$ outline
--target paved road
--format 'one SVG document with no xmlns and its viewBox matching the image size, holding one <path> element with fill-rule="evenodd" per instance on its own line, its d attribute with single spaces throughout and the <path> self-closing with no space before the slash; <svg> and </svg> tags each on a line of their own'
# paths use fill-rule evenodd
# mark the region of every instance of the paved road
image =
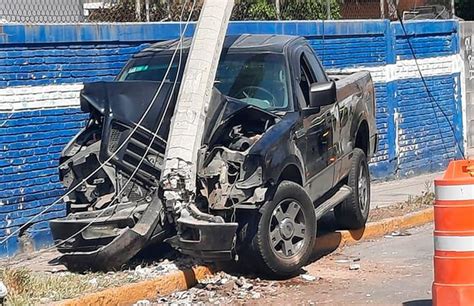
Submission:
<svg viewBox="0 0 474 306">
<path fill-rule="evenodd" d="M 431 305 L 432 263 L 433 244 L 432 239 L 432 224 L 423 227 L 406 231 L 407 236 L 394 236 L 361 243 L 355 246 L 347 247 L 336 253 L 326 256 L 304 268 L 308 273 L 320 279 L 313 281 L 305 281 L 300 276 L 282 284 L 289 290 L 282 290 L 276 295 L 255 302 L 259 304 L 286 304 L 349 305 L 415 305 L 419 306 Z M 359 270 L 350 270 L 352 264 L 354 269 L 360 264 Z"/>
</svg>

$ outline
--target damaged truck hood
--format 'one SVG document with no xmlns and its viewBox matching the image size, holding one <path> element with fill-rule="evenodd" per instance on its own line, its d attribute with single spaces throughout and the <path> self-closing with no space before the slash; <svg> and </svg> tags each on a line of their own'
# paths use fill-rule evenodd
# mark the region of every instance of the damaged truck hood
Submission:
<svg viewBox="0 0 474 306">
<path fill-rule="evenodd" d="M 156 155 L 164 155 L 172 117 L 176 103 L 179 84 L 174 84 L 170 82 L 138 81 L 112 81 L 110 82 L 98 82 L 85 84 L 81 94 L 81 109 L 85 112 L 99 112 L 104 118 L 101 140 L 100 160 L 104 161 L 115 152 L 128 136 L 140 120 L 145 112 L 149 111 L 127 144 L 120 149 L 112 160 L 114 164 L 125 167 L 128 173 L 136 166 L 134 155 L 141 155 L 155 133 L 155 140 L 149 152 Z M 276 118 L 276 115 L 259 108 L 221 94 L 218 90 L 214 88 L 205 124 L 205 131 L 203 139 L 203 144 L 211 147 L 217 140 L 221 127 L 233 117 L 244 112 L 257 113 L 264 118 Z M 152 175 L 157 176 L 156 171 L 152 171 Z M 161 166 L 161 159 L 156 165 Z M 146 175 L 150 180 L 151 176 Z M 139 172 L 139 176 L 144 174 Z"/>
</svg>

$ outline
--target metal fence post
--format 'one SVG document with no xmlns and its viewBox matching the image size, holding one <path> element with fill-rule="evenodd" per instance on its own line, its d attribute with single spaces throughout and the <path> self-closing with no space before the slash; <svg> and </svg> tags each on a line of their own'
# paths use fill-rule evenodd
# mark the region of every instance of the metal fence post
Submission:
<svg viewBox="0 0 474 306">
<path fill-rule="evenodd" d="M 150 22 L 150 0 L 145 0 L 145 4 L 146 20 L 148 22 Z"/>
<path fill-rule="evenodd" d="M 380 0 L 380 7 L 381 19 L 384 19 L 385 17 L 385 0 Z"/>
<path fill-rule="evenodd" d="M 141 0 L 136 0 L 135 3 L 135 7 L 136 17 L 138 21 L 141 21 Z"/>
<path fill-rule="evenodd" d="M 280 0 L 275 0 L 276 11 L 277 13 L 277 17 L 280 21 L 281 17 L 281 9 Z"/>
<path fill-rule="evenodd" d="M 327 19 L 330 20 L 331 20 L 331 7 L 330 0 L 326 0 L 327 8 Z"/>
</svg>

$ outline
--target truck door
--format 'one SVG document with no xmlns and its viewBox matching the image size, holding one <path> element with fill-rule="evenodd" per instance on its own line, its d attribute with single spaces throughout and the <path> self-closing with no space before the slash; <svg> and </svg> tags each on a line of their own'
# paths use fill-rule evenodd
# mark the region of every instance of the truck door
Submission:
<svg viewBox="0 0 474 306">
<path fill-rule="evenodd" d="M 309 50 L 305 50 L 301 53 L 300 60 L 300 75 L 298 81 L 301 94 L 303 127 L 305 131 L 306 143 L 306 175 L 307 189 L 312 199 L 316 199 L 332 188 L 334 183 L 333 148 L 334 142 L 333 127 L 335 119 L 335 112 L 336 104 L 329 105 L 318 108 L 311 107 L 309 103 L 309 93 L 311 84 L 318 82 L 326 82 L 325 75 L 316 72 L 310 60 L 311 55 L 316 62 L 313 54 L 308 54 Z"/>
</svg>

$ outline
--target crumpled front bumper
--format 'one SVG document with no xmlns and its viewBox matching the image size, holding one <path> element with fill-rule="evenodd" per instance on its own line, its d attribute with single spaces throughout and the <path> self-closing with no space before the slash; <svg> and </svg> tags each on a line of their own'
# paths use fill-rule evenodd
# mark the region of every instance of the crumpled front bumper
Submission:
<svg viewBox="0 0 474 306">
<path fill-rule="evenodd" d="M 229 260 L 233 259 L 238 223 L 229 222 L 225 222 L 220 218 L 202 213 L 194 214 L 182 213 L 180 218 L 178 218 L 177 223 L 179 230 L 177 235 L 176 235 L 164 241 L 169 243 L 181 253 L 206 260 Z"/>
<path fill-rule="evenodd" d="M 113 236 L 106 236 L 101 239 L 96 235 L 97 231 L 93 230 L 94 236 L 87 232 L 86 226 L 101 228 L 109 227 L 117 224 L 117 220 L 109 220 L 105 222 L 101 220 L 85 223 L 81 221 L 75 223 L 71 220 L 60 219 L 51 221 L 50 225 L 55 242 L 64 242 L 57 248 L 64 254 L 55 261 L 65 265 L 72 270 L 109 270 L 118 268 L 129 260 L 145 247 L 150 244 L 161 241 L 168 236 L 170 232 L 168 227 L 161 222 L 160 214 L 163 208 L 159 198 L 156 195 L 143 213 L 139 221 L 132 227 L 127 226 L 123 227 Z M 74 238 L 66 239 L 71 232 L 80 233 L 76 234 Z"/>
</svg>

